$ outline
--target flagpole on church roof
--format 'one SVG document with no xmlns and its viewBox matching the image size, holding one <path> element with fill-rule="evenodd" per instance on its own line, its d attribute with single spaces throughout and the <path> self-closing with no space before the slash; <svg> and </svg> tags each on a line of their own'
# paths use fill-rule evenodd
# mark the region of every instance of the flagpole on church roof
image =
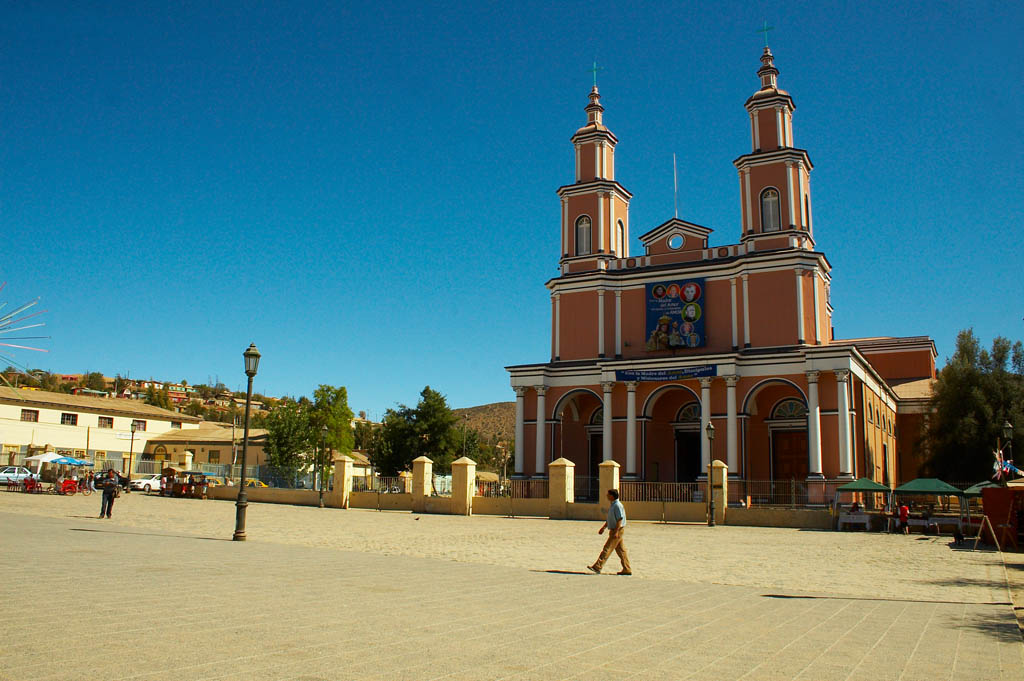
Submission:
<svg viewBox="0 0 1024 681">
<path fill-rule="evenodd" d="M 676 155 L 677 154 L 673 153 L 673 168 L 674 190 L 674 215 L 677 220 L 678 218 L 678 183 L 677 174 L 676 159 Z"/>
</svg>

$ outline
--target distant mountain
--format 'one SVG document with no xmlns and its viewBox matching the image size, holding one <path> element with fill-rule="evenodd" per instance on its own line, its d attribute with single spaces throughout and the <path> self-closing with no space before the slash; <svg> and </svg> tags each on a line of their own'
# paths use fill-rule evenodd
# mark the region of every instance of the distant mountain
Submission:
<svg viewBox="0 0 1024 681">
<path fill-rule="evenodd" d="M 468 428 L 478 431 L 483 439 L 487 441 L 495 438 L 504 441 L 510 441 L 514 437 L 515 421 L 515 402 L 509 401 L 457 409 L 453 410 L 458 419 L 459 428 L 465 415 L 469 417 L 466 423 Z"/>
</svg>

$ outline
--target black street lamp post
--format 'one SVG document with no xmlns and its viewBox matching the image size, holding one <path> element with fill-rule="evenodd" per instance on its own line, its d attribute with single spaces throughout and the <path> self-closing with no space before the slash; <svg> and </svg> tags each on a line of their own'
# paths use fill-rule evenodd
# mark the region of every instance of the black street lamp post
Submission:
<svg viewBox="0 0 1024 681">
<path fill-rule="evenodd" d="M 324 425 L 321 431 L 322 437 L 321 450 L 319 460 L 319 504 L 319 508 L 324 508 L 324 502 L 323 498 L 324 488 L 324 479 L 326 448 L 326 439 L 328 432 L 328 427 Z"/>
<path fill-rule="evenodd" d="M 261 355 L 253 343 L 243 352 L 245 370 L 248 380 L 246 403 L 245 409 L 240 481 L 240 485 L 236 503 L 236 524 L 233 536 L 234 541 L 246 541 L 245 525 L 247 505 L 246 478 L 247 450 L 250 420 L 250 414 L 253 380 L 257 372 Z"/>
<path fill-rule="evenodd" d="M 707 523 L 709 527 L 715 527 L 715 506 L 714 489 L 713 472 L 714 468 L 713 464 L 714 460 L 713 444 L 715 433 L 715 427 L 709 419 L 705 431 L 708 442 L 709 456 L 709 464 L 707 477 L 708 491 L 709 514 Z"/>
<path fill-rule="evenodd" d="M 137 423 L 133 420 L 130 427 L 131 435 L 129 461 L 128 463 L 127 478 L 128 483 L 125 489 L 125 493 L 130 493 L 130 488 L 132 465 L 133 456 L 134 438 L 137 428 Z"/>
</svg>

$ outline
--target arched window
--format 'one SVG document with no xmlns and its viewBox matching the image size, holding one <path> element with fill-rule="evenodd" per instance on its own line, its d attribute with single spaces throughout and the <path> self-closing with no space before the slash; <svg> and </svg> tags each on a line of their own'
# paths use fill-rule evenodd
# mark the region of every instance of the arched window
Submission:
<svg viewBox="0 0 1024 681">
<path fill-rule="evenodd" d="M 592 226 L 591 219 L 587 216 L 580 216 L 576 222 L 576 255 L 588 255 L 592 253 Z"/>
<path fill-rule="evenodd" d="M 807 414 L 807 408 L 801 400 L 795 399 L 786 399 L 777 404 L 774 409 L 772 415 L 772 419 L 796 419 L 805 418 Z"/>
<path fill-rule="evenodd" d="M 766 188 L 761 195 L 761 212 L 762 232 L 777 231 L 781 229 L 780 206 L 780 201 L 779 192 L 773 188 Z"/>
<path fill-rule="evenodd" d="M 684 405 L 677 414 L 677 422 L 693 422 L 700 421 L 700 404 L 697 402 L 691 402 L 691 403 Z"/>
<path fill-rule="evenodd" d="M 590 420 L 591 425 L 603 424 L 604 414 L 603 407 L 598 407 L 594 412 Z"/>
<path fill-rule="evenodd" d="M 618 220 L 617 225 L 617 246 L 619 255 L 625 256 L 626 252 L 625 245 L 625 230 L 623 220 Z"/>
</svg>

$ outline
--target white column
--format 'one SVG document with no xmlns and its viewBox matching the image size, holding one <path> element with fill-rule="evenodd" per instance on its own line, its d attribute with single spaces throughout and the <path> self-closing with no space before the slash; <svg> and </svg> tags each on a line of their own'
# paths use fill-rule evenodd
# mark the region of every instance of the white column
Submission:
<svg viewBox="0 0 1024 681">
<path fill-rule="evenodd" d="M 611 251 L 617 255 L 620 253 L 620 244 L 618 244 L 618 232 L 615 220 L 615 210 L 614 195 L 610 193 L 608 196 L 609 200 L 609 221 L 608 219 L 610 237 L 609 240 L 611 244 Z"/>
<path fill-rule="evenodd" d="M 786 123 L 787 139 L 787 146 L 791 147 L 795 147 L 793 138 L 792 123 L 792 112 L 788 112 L 785 116 Z"/>
<path fill-rule="evenodd" d="M 781 116 L 781 109 L 777 107 L 775 108 L 776 120 L 777 144 L 780 148 L 784 146 L 784 141 L 783 136 Z"/>
<path fill-rule="evenodd" d="M 554 314 L 555 318 L 554 323 L 554 341 L 555 345 L 554 350 L 554 355 L 557 360 L 560 356 L 560 293 L 554 293 Z"/>
<path fill-rule="evenodd" d="M 759 112 L 755 110 L 753 114 L 754 118 L 754 134 L 755 150 L 761 148 L 761 145 L 759 133 Z"/>
<path fill-rule="evenodd" d="M 515 459 L 515 474 L 520 475 L 524 474 L 525 449 L 524 446 L 524 415 L 525 387 L 518 386 L 514 388 L 516 396 L 515 421 L 515 449 L 514 453 Z"/>
<path fill-rule="evenodd" d="M 750 124 L 752 152 L 756 152 L 756 144 L 755 137 L 756 139 L 755 130 L 755 113 L 750 111 Z"/>
<path fill-rule="evenodd" d="M 731 317 L 732 329 L 732 347 L 734 350 L 738 348 L 738 320 L 737 297 L 737 283 L 735 277 L 730 277 L 731 299 L 731 309 L 732 313 Z"/>
<path fill-rule="evenodd" d="M 739 377 L 736 375 L 725 376 L 727 388 L 727 463 L 730 474 L 738 474 L 737 410 L 736 403 L 736 387 Z"/>
<path fill-rule="evenodd" d="M 579 144 L 575 144 L 575 158 L 576 180 L 578 183 L 581 179 L 581 148 Z"/>
<path fill-rule="evenodd" d="M 603 396 L 603 422 L 602 433 L 603 455 L 603 461 L 607 461 L 612 460 L 612 390 L 614 386 L 614 382 L 602 382 Z"/>
<path fill-rule="evenodd" d="M 615 290 L 615 353 L 616 357 L 620 357 L 622 353 L 621 316 L 621 290 Z"/>
<path fill-rule="evenodd" d="M 603 252 L 605 248 L 604 211 L 604 197 L 601 193 L 597 195 L 598 203 L 598 219 L 597 226 L 599 233 L 599 250 Z"/>
<path fill-rule="evenodd" d="M 751 198 L 750 175 L 749 169 L 744 169 L 743 173 L 745 185 L 745 199 L 747 219 L 747 231 L 752 233 L 753 229 L 752 203 Z"/>
<path fill-rule="evenodd" d="M 595 177 L 600 178 L 601 176 L 601 144 L 593 145 L 594 153 L 594 160 L 595 164 L 594 169 L 594 173 Z"/>
<path fill-rule="evenodd" d="M 604 291 L 599 289 L 598 294 L 598 353 L 600 357 L 603 357 L 605 353 L 605 310 Z"/>
<path fill-rule="evenodd" d="M 627 202 L 626 214 L 624 222 L 624 235 L 626 240 L 623 246 L 623 257 L 629 257 L 630 250 L 629 246 L 630 242 L 629 229 L 630 231 L 629 206 Z"/>
<path fill-rule="evenodd" d="M 850 440 L 850 418 L 848 388 L 848 382 L 850 370 L 834 370 L 837 382 L 837 398 L 838 408 L 837 412 L 838 425 L 839 473 L 841 477 L 848 477 L 852 475 L 852 467 Z"/>
<path fill-rule="evenodd" d="M 741 197 L 741 201 L 745 195 L 744 175 L 743 171 L 738 171 L 738 175 Z M 741 231 L 745 234 L 747 230 L 746 226 L 748 221 L 745 212 L 741 206 Z"/>
<path fill-rule="evenodd" d="M 636 465 L 636 394 L 637 382 L 631 381 L 625 383 L 627 390 L 627 414 L 626 437 L 626 476 L 635 476 L 637 472 Z"/>
<path fill-rule="evenodd" d="M 569 246 L 569 229 L 568 206 L 567 198 L 562 198 L 563 220 L 563 242 L 562 253 L 566 254 L 570 253 Z"/>
<path fill-rule="evenodd" d="M 797 169 L 798 178 L 799 198 L 800 208 L 799 206 L 800 220 L 800 225 L 803 229 L 807 229 L 807 222 L 806 207 L 804 199 L 805 193 L 804 172 L 802 166 Z"/>
<path fill-rule="evenodd" d="M 701 392 L 701 430 L 700 434 L 701 448 L 701 465 L 702 475 L 706 475 L 711 458 L 710 444 L 707 437 L 707 427 L 710 422 L 710 391 L 712 378 L 700 378 Z"/>
<path fill-rule="evenodd" d="M 788 219 L 788 224 L 795 227 L 796 221 L 794 198 L 794 190 L 792 176 L 793 166 L 793 162 L 786 162 L 786 189 L 788 196 L 788 208 L 789 212 Z"/>
<path fill-rule="evenodd" d="M 535 386 L 537 398 L 536 439 L 535 466 L 535 476 L 546 474 L 546 411 L 545 398 L 547 386 Z"/>
<path fill-rule="evenodd" d="M 606 145 L 602 142 L 600 146 L 601 162 L 601 170 L 600 177 L 605 179 L 606 175 L 606 160 Z"/>
<path fill-rule="evenodd" d="M 809 232 L 813 235 L 813 210 L 810 197 L 811 195 L 809 174 L 807 178 L 806 193 L 807 219 L 807 227 Z"/>
<path fill-rule="evenodd" d="M 606 165 L 607 179 L 614 180 L 614 153 L 610 153 Z M 613 152 L 613 147 L 609 144 L 609 152 Z"/>
<path fill-rule="evenodd" d="M 745 273 L 741 275 L 742 283 L 743 314 L 744 326 L 744 347 L 748 347 L 751 345 L 750 334 L 749 299 L 748 274 Z"/>
<path fill-rule="evenodd" d="M 802 280 L 803 270 L 799 267 L 794 270 L 795 274 L 796 290 L 797 334 L 797 343 L 802 343 L 805 341 L 804 334 L 804 318 Z"/>
<path fill-rule="evenodd" d="M 811 273 L 813 285 L 813 303 L 814 325 L 814 336 L 815 344 L 821 344 L 819 297 L 819 275 L 816 267 Z"/>
<path fill-rule="evenodd" d="M 820 412 L 818 386 L 820 371 L 807 371 L 806 375 L 808 382 L 808 438 L 809 442 L 808 463 L 809 477 L 822 477 L 821 445 L 820 438 Z"/>
</svg>

